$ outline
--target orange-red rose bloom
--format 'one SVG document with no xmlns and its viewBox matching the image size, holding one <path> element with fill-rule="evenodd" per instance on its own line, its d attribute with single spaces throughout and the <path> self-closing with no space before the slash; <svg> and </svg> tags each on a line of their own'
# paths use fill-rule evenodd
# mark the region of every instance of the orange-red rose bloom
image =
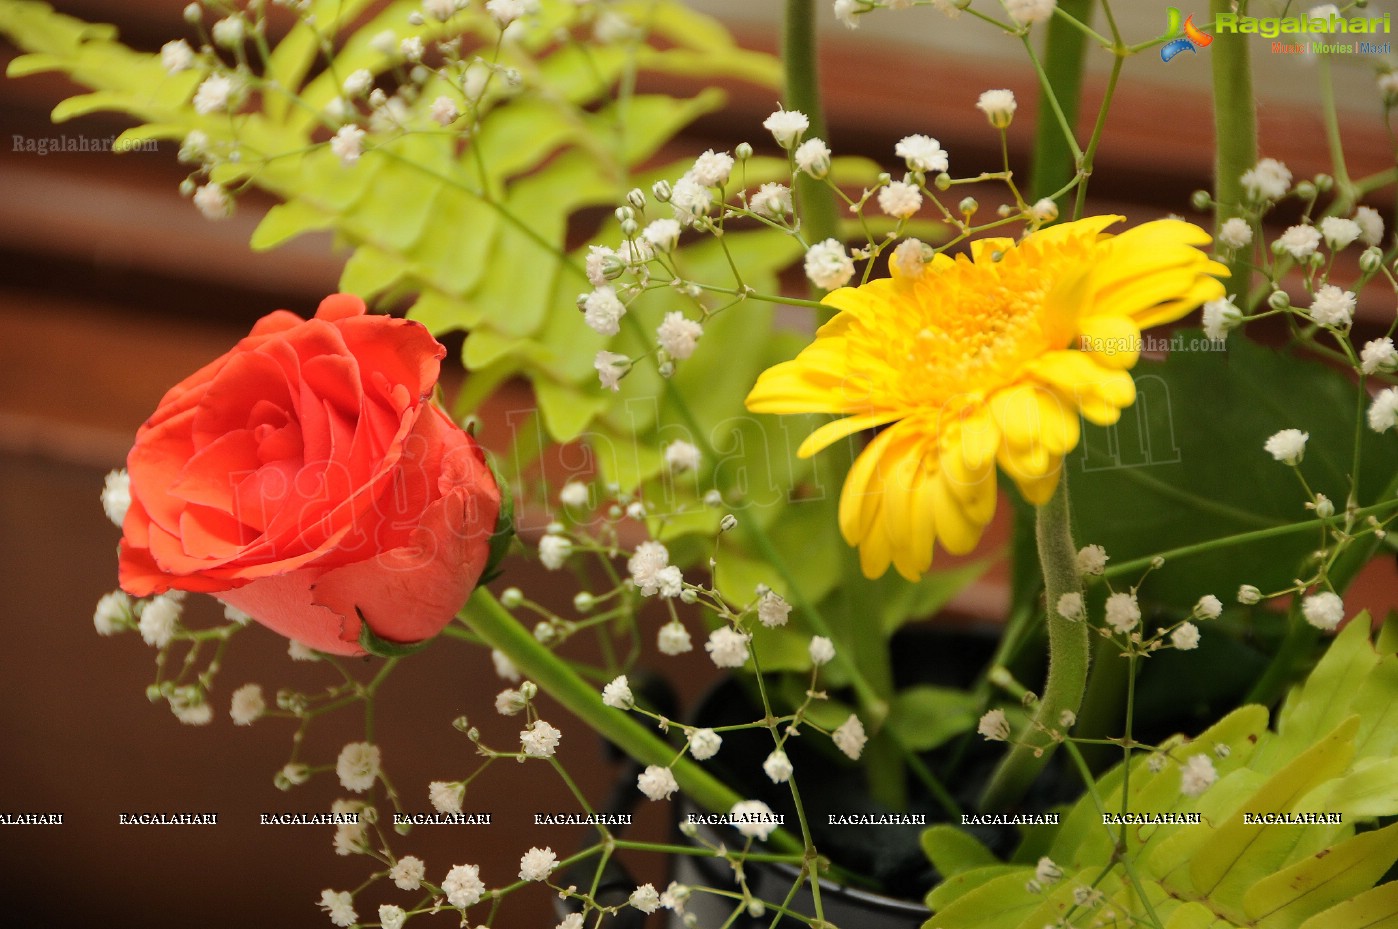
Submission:
<svg viewBox="0 0 1398 929">
<path fill-rule="evenodd" d="M 419 323 L 366 313 L 362 300 L 342 293 L 324 300 L 311 321 L 281 310 L 262 318 L 235 348 L 171 389 L 138 433 L 128 459 L 132 503 L 124 520 L 120 556 L 120 585 L 131 595 L 146 596 L 173 589 L 210 593 L 280 633 L 325 653 L 360 655 L 361 616 L 376 637 L 393 643 L 415 643 L 437 634 L 462 606 L 485 568 L 501 494 L 477 444 L 430 401 L 445 351 Z"/>
</svg>

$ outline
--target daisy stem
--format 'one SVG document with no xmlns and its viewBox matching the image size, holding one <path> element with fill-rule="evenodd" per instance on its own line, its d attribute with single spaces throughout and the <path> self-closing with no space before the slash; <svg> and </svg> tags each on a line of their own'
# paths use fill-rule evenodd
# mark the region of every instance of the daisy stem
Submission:
<svg viewBox="0 0 1398 929">
<path fill-rule="evenodd" d="M 1215 142 L 1216 221 L 1219 227 L 1230 218 L 1242 216 L 1245 199 L 1241 176 L 1257 162 L 1257 125 L 1247 35 L 1219 31 L 1214 36 L 1211 56 Z M 1229 293 L 1242 298 L 1248 293 L 1249 269 L 1243 255 L 1239 254 L 1229 264 L 1231 276 L 1226 285 Z M 1215 20 L 1220 13 L 1232 13 L 1232 0 L 1211 0 L 1210 10 Z"/>
<path fill-rule="evenodd" d="M 1036 537 L 1045 586 L 1049 657 L 1048 678 L 1032 724 L 995 771 L 981 801 L 982 810 L 1003 810 L 1019 803 L 1057 745 L 1049 733 L 1061 728 L 1060 718 L 1064 711 L 1076 712 L 1080 709 L 1090 662 L 1089 630 L 1086 622 L 1068 620 L 1058 614 L 1055 606 L 1064 594 L 1082 592 L 1071 528 L 1067 482 L 1064 476 L 1050 499 L 1036 511 Z"/>
</svg>

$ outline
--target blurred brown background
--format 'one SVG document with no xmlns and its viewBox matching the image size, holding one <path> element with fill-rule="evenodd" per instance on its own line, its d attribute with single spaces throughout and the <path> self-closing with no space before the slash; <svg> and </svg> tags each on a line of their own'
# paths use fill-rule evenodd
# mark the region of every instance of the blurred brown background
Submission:
<svg viewBox="0 0 1398 929">
<path fill-rule="evenodd" d="M 245 245 L 261 209 L 246 199 L 231 222 L 207 223 L 175 190 L 183 174 L 169 144 L 156 153 L 26 153 L 12 140 L 59 135 L 108 137 L 126 126 L 101 116 L 54 128 L 46 115 L 72 88 L 53 76 L 0 81 L 0 597 L 5 632 L 0 664 L 0 813 L 62 812 L 63 826 L 0 826 L 0 922 L 14 926 L 324 926 L 327 920 L 313 907 L 322 887 L 351 888 L 366 875 L 365 862 L 333 855 L 330 827 L 260 827 L 257 812 L 318 811 L 342 792 L 328 774 L 289 794 L 271 784 L 290 748 L 290 724 L 274 720 L 236 729 L 226 715 L 228 693 L 244 682 L 315 688 L 332 679 L 327 669 L 287 661 L 284 641 L 256 627 L 238 637 L 218 681 L 216 721 L 204 728 L 185 727 L 143 694 L 154 673 L 152 652 L 134 635 L 102 640 L 91 627 L 93 605 L 115 582 L 115 531 L 97 503 L 104 472 L 122 464 L 131 436 L 167 387 L 229 347 L 257 317 L 279 306 L 307 315 L 337 281 L 339 262 L 326 239 L 308 237 L 270 254 L 253 255 Z M 1011 136 L 1019 168 L 1032 130 L 1032 80 L 991 37 L 948 53 L 946 25 L 930 10 L 885 15 L 857 34 L 829 25 L 824 34 L 832 144 L 839 153 L 866 153 L 893 169 L 892 143 L 911 131 L 941 138 L 959 172 L 995 168 L 995 139 L 972 104 L 984 88 L 1012 86 L 1022 102 Z M 1138 218 L 1187 210 L 1189 191 L 1207 185 L 1211 139 L 1199 61 L 1177 62 L 1170 70 L 1147 55 L 1132 64 L 1098 162 L 1095 210 L 1120 210 Z M 385 688 L 379 715 L 385 758 L 411 809 L 427 809 L 425 783 L 471 771 L 471 745 L 449 723 L 465 712 L 503 746 L 517 727 L 489 708 L 500 685 L 483 654 L 440 642 L 420 655 Z M 436 881 L 455 863 L 478 862 L 490 887 L 510 881 L 527 846 L 550 843 L 563 855 L 584 840 L 583 831 L 520 829 L 534 811 L 573 808 L 565 793 L 543 775 L 524 781 L 508 769 L 484 777 L 467 798 L 466 809 L 492 812 L 492 827 L 420 828 L 402 848 L 422 856 Z M 1326 167 L 1318 108 L 1286 82 L 1306 76 L 1278 72 L 1262 80 L 1264 149 L 1304 177 Z M 179 0 L 70 0 L 55 5 L 76 16 L 118 23 L 127 42 L 151 50 L 184 33 Z M 694 127 L 682 147 L 692 153 L 756 137 L 773 101 L 749 90 L 734 95 L 731 109 Z M 1346 138 L 1356 174 L 1392 163 L 1391 144 L 1380 129 L 1370 76 L 1349 76 L 1355 128 Z M 592 738 L 559 714 L 571 768 L 599 802 L 615 774 Z M 776 9 L 719 3 L 751 45 L 774 48 Z M 218 827 L 121 827 L 119 812 L 218 812 Z M 553 926 L 544 894 L 509 899 L 499 926 Z M 350 721 L 313 730 L 311 756 L 329 760 L 355 732 Z M 964 597 L 959 608 L 993 618 L 1005 596 L 991 580 Z M 1379 604 L 1394 601 L 1392 568 L 1369 577 L 1366 597 Z M 650 804 L 644 828 L 659 838 L 671 820 L 664 804 Z M 1364 307 L 1361 327 L 1385 326 L 1393 307 Z M 665 880 L 653 864 L 642 879 Z"/>
</svg>

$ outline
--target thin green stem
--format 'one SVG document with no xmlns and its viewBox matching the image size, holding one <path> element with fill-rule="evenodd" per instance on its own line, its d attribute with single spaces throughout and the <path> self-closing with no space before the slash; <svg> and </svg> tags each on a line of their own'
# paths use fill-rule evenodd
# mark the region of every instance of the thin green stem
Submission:
<svg viewBox="0 0 1398 929">
<path fill-rule="evenodd" d="M 595 687 L 583 680 L 564 662 L 541 644 L 503 608 L 488 590 L 478 588 L 459 616 L 486 644 L 506 655 L 524 675 L 582 720 L 587 726 L 621 748 L 636 761 L 670 767 L 687 796 L 702 807 L 715 812 L 727 812 L 742 798 L 702 768 L 685 758 L 675 759 L 675 749 L 624 713 L 606 706 Z M 798 851 L 804 847 L 799 841 L 783 830 L 776 830 L 768 839 L 769 845 L 780 850 Z"/>
<path fill-rule="evenodd" d="M 1036 536 L 1045 583 L 1049 648 L 1048 679 L 1032 725 L 997 768 L 981 801 L 982 810 L 1002 810 L 1020 801 L 1058 743 L 1048 733 L 1061 727 L 1062 713 L 1079 711 L 1086 684 L 1090 659 L 1089 631 L 1086 622 L 1068 620 L 1057 613 L 1056 605 L 1064 594 L 1082 591 L 1071 530 L 1067 481 L 1064 475 L 1050 500 L 1037 509 Z"/>
</svg>

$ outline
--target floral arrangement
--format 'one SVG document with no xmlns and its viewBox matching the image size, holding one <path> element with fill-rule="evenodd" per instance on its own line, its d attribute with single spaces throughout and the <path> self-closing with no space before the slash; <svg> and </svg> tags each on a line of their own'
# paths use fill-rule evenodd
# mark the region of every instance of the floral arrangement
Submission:
<svg viewBox="0 0 1398 929">
<path fill-rule="evenodd" d="M 0 5 L 0 29 L 24 50 L 10 76 L 58 70 L 92 91 L 60 104 L 55 120 L 113 109 L 137 120 L 124 141 L 174 140 L 190 172 L 181 190 L 209 220 L 227 218 L 254 189 L 275 198 L 251 239 L 259 250 L 330 228 L 348 254 L 339 288 L 310 317 L 276 310 L 227 353 L 168 391 L 101 495 L 120 532 L 119 589 L 97 604 L 97 632 L 139 634 L 157 653 L 151 697 L 194 726 L 226 707 L 237 724 L 292 730 L 292 752 L 274 782 L 332 816 L 334 850 L 365 862 L 358 887 L 324 889 L 318 904 L 334 926 L 510 925 L 511 899 L 542 883 L 557 900 L 558 929 L 607 926 L 664 909 L 683 926 L 1087 927 L 1357 929 L 1398 921 L 1395 677 L 1398 625 L 1346 606 L 1345 591 L 1368 562 L 1393 550 L 1387 529 L 1398 514 L 1395 164 L 1358 177 L 1348 159 L 1330 77 L 1337 53 L 1314 56 L 1332 170 L 1307 180 L 1258 150 L 1247 30 L 1214 25 L 1288 13 L 1228 2 L 1161 35 L 1123 36 L 1108 0 L 835 0 L 837 18 L 932 15 L 1021 44 L 1040 81 L 1032 179 L 1015 173 L 1005 138 L 1023 102 L 991 88 L 977 102 L 1002 162 L 965 170 L 914 125 L 883 164 L 837 154 L 822 123 L 810 5 L 790 3 L 782 61 L 740 48 L 717 23 L 671 0 L 204 0 L 185 8 L 188 33 L 150 55 L 32 0 Z M 1213 57 L 1217 178 L 1176 216 L 1138 223 L 1087 212 L 1094 162 L 1124 70 L 1182 40 Z M 597 839 L 571 856 L 520 841 L 518 874 L 494 874 L 473 859 L 424 862 L 394 815 L 462 816 L 467 788 L 505 761 L 568 784 Z M 480 759 L 427 784 L 400 784 L 373 734 L 377 694 L 423 647 L 489 649 L 499 677 L 454 724 Z M 634 761 L 631 802 L 683 801 L 673 842 L 633 841 L 568 775 L 587 727 Z M 998 556 L 984 540 L 998 509 L 1009 509 L 1010 612 L 991 636 L 959 638 L 925 624 Z M 256 624 L 287 637 L 293 659 L 321 661 L 330 683 L 314 694 L 250 683 L 223 695 L 222 658 Z M 720 79 L 769 87 L 782 105 L 724 149 L 673 157 L 684 126 L 721 106 Z M 701 649 L 730 693 L 678 720 L 652 672 Z M 475 416 L 491 395 L 524 382 L 538 411 L 510 447 Z M 343 712 L 364 714 L 364 734 L 331 758 L 306 754 L 308 728 Z M 1110 55 L 1111 71 L 1090 133 L 1077 133 L 1083 50 Z M 613 890 L 614 862 L 648 854 L 679 862 L 673 880 Z M 1368 3 L 1310 9 L 1297 29 L 1376 31 Z M 439 390 L 443 333 L 462 330 L 466 381 L 453 398 Z M 185 593 L 211 594 L 226 606 L 226 623 L 198 628 L 184 618 Z M 513 580 L 531 570 L 577 588 L 566 611 Z M 587 449 L 586 465 L 558 480 L 539 463 L 548 444 Z M 1194 320 L 1164 359 L 1143 351 L 1147 329 Z M 1385 121 L 1398 105 L 1398 72 L 1390 55 L 1376 75 Z M 477 722 L 491 713 L 518 719 L 518 740 L 496 743 Z M 1176 452 L 1133 468 L 1121 446 Z"/>
</svg>

